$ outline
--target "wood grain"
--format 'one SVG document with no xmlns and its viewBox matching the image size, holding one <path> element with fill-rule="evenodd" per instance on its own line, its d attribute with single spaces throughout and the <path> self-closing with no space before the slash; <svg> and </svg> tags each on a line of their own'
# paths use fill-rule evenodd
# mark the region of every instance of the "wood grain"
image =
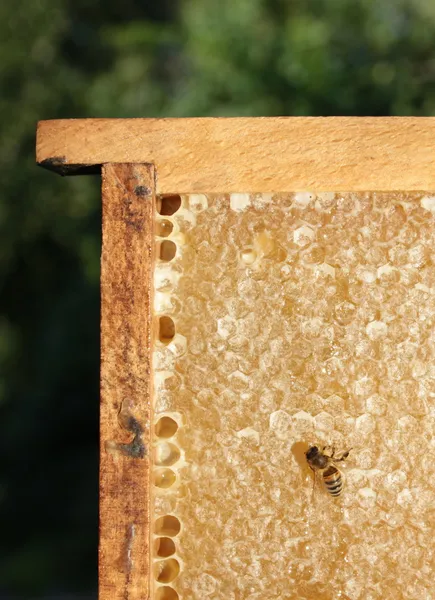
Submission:
<svg viewBox="0 0 435 600">
<path fill-rule="evenodd" d="M 103 223 L 103 241 L 101 271 L 101 395 L 100 502 L 99 600 L 143 600 L 149 597 L 149 493 L 150 463 L 148 451 L 150 439 L 151 399 L 152 301 L 152 282 L 154 258 L 154 168 L 148 165 L 108 164 L 103 167 L 102 177 Z"/>
<path fill-rule="evenodd" d="M 57 120 L 39 122 L 37 138 L 37 160 L 41 165 L 65 174 L 95 171 L 96 166 L 109 162 L 154 163 L 158 175 L 156 193 L 288 192 L 306 190 L 314 191 L 435 190 L 435 118 L 392 117 L 384 118 L 341 117 L 283 118 L 113 119 Z"/>
</svg>

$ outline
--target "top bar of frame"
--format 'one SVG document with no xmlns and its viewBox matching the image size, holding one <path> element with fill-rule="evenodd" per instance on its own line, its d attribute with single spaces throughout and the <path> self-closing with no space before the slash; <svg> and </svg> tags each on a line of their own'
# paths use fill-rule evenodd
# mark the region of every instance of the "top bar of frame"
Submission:
<svg viewBox="0 0 435 600">
<path fill-rule="evenodd" d="M 104 119 L 80 119 L 41 121 L 38 125 L 37 142 L 37 163 L 65 175 L 98 172 L 103 163 L 153 163 L 157 174 L 156 190 L 158 194 L 182 193 L 267 193 L 305 191 L 354 191 L 435 190 L 435 117 L 262 117 L 256 118 Z"/>
</svg>

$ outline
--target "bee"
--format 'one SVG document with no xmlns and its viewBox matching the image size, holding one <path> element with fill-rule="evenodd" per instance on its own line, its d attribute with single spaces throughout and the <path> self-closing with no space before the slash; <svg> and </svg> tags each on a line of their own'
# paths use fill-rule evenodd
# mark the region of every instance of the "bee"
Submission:
<svg viewBox="0 0 435 600">
<path fill-rule="evenodd" d="M 314 491 L 315 480 L 317 471 L 321 474 L 326 491 L 333 497 L 337 497 L 342 493 L 343 487 L 343 481 L 342 474 L 335 463 L 345 460 L 348 456 L 351 449 L 348 450 L 339 457 L 334 457 L 335 453 L 334 448 L 331 448 L 331 453 L 325 452 L 327 445 L 321 450 L 316 446 L 311 446 L 305 454 L 308 464 L 314 474 L 313 491 Z"/>
</svg>

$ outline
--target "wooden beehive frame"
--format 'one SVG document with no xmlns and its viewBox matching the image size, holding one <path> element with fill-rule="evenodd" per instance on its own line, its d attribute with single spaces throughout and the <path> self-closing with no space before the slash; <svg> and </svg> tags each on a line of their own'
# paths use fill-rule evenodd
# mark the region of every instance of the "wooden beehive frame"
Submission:
<svg viewBox="0 0 435 600">
<path fill-rule="evenodd" d="M 149 517 L 151 420 L 152 278 L 154 259 L 154 212 L 156 195 L 200 193 L 263 193 L 305 191 L 392 191 L 435 190 L 435 118 L 333 118 L 117 119 L 63 120 L 39 122 L 37 141 L 37 163 L 64 175 L 102 172 L 103 234 L 101 285 L 102 302 L 101 331 L 101 412 L 100 541 L 99 571 L 100 600 L 143 599 L 149 591 L 150 534 Z"/>
</svg>

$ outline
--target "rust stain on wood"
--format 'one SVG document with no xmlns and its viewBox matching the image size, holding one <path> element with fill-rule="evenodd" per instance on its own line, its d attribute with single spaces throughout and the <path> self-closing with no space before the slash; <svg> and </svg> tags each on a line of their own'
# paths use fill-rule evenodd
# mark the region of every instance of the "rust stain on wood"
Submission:
<svg viewBox="0 0 435 600">
<path fill-rule="evenodd" d="M 154 217 L 155 197 L 154 170 L 151 165 L 107 164 L 102 168 L 103 228 L 103 244 L 101 266 L 101 418 L 99 600 L 143 600 L 149 597 L 149 488 L 150 468 L 147 450 L 150 440 L 151 399 L 152 279 L 154 256 Z"/>
<path fill-rule="evenodd" d="M 106 441 L 105 444 L 106 450 L 112 454 L 121 453 L 132 458 L 144 458 L 147 452 L 143 437 L 144 430 L 142 426 L 139 422 L 133 415 L 130 408 L 130 401 L 124 400 L 118 415 L 118 422 L 123 429 L 135 435 L 129 443 L 119 443 L 114 440 Z"/>
</svg>

